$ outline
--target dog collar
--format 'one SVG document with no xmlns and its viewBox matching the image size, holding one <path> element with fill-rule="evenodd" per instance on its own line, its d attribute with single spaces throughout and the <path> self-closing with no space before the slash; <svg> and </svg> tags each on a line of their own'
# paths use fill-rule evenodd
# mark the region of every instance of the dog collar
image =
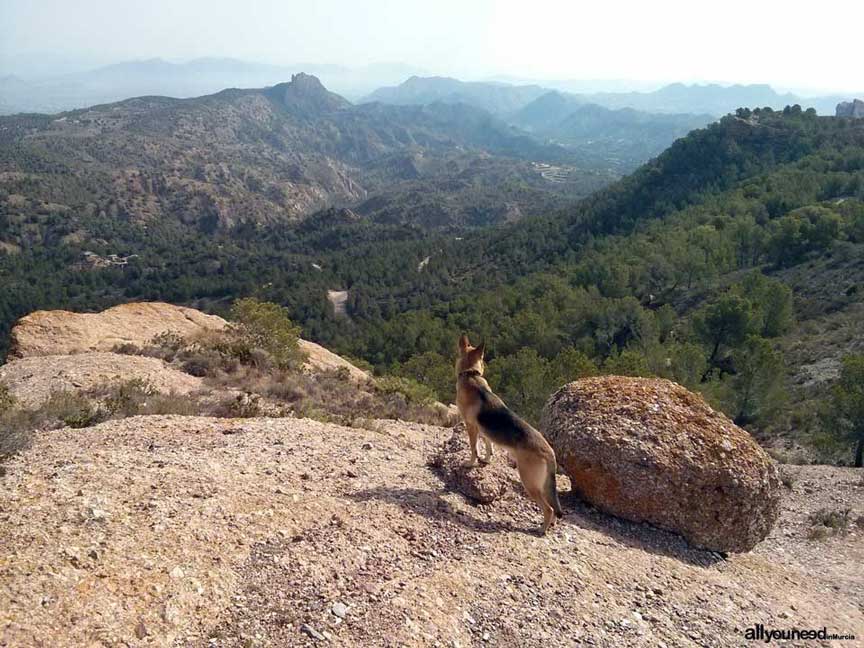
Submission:
<svg viewBox="0 0 864 648">
<path fill-rule="evenodd" d="M 482 373 L 476 369 L 470 369 L 461 372 L 457 375 L 460 377 L 466 376 L 464 377 L 475 376 L 482 377 Z"/>
</svg>

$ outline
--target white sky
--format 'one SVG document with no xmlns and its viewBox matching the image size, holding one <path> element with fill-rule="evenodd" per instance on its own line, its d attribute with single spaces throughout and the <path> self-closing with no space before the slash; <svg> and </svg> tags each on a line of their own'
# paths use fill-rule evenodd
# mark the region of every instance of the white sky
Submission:
<svg viewBox="0 0 864 648">
<path fill-rule="evenodd" d="M 861 90 L 864 86 L 861 56 L 864 28 L 864 0 L 835 0 L 823 3 L 769 0 L 617 0 L 519 0 L 138 0 L 0 0 L 0 62 L 5 70 L 27 57 L 52 55 L 63 60 L 101 64 L 126 60 L 159 57 L 173 60 L 207 56 L 229 57 L 285 64 L 301 62 L 334 63 L 352 66 L 381 61 L 410 63 L 435 73 L 474 78 L 498 74 L 547 79 L 630 79 L 647 81 L 700 80 L 749 83 L 766 82 L 779 87 L 826 90 Z"/>
</svg>

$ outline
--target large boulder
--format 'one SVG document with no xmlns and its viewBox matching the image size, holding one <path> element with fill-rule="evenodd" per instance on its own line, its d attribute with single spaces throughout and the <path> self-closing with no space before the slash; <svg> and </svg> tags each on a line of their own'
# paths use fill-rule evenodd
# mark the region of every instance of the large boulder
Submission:
<svg viewBox="0 0 864 648">
<path fill-rule="evenodd" d="M 299 339 L 300 350 L 307 356 L 306 367 L 311 370 L 321 372 L 340 369 L 346 371 L 349 378 L 356 382 L 361 383 L 371 379 L 371 374 L 318 344 L 307 340 Z"/>
<path fill-rule="evenodd" d="M 748 552 L 769 533 L 780 513 L 781 485 L 776 465 L 746 432 L 707 405 L 703 398 L 668 380 L 605 376 L 582 379 L 566 385 L 553 395 L 544 409 L 541 428 L 556 452 L 559 466 L 570 478 L 574 490 L 599 509 L 631 521 L 645 522 L 679 533 L 696 546 L 722 552 Z"/>
</svg>

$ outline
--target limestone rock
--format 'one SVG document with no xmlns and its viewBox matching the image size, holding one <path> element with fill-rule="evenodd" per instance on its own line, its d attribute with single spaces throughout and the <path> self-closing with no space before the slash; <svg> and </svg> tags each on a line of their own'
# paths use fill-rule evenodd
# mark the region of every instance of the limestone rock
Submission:
<svg viewBox="0 0 864 648">
<path fill-rule="evenodd" d="M 556 452 L 559 466 L 570 478 L 574 489 L 585 499 L 605 512 L 630 520 L 649 523 L 679 533 L 696 546 L 723 552 L 748 552 L 769 534 L 780 512 L 781 489 L 778 471 L 772 460 L 745 431 L 733 424 L 727 417 L 711 409 L 701 397 L 668 380 L 603 376 L 584 379 L 567 384 L 551 397 L 544 410 L 541 428 Z"/>
<path fill-rule="evenodd" d="M 160 334 L 169 333 L 188 338 L 210 331 L 219 331 L 228 326 L 228 322 L 218 316 L 206 314 L 194 309 L 158 302 L 143 302 L 118 305 L 98 313 L 76 313 L 65 311 L 36 311 L 20 319 L 12 330 L 10 358 L 70 355 L 95 352 L 109 352 L 123 344 L 145 345 Z M 306 364 L 308 370 L 317 372 L 345 368 L 353 381 L 364 382 L 370 378 L 368 373 L 316 343 L 300 339 L 300 348 L 308 357 Z"/>
<path fill-rule="evenodd" d="M 301 339 L 299 343 L 301 351 L 307 355 L 306 367 L 313 371 L 323 371 L 345 369 L 351 379 L 357 382 L 365 382 L 371 378 L 370 374 L 351 363 L 340 356 L 313 342 Z"/>
</svg>

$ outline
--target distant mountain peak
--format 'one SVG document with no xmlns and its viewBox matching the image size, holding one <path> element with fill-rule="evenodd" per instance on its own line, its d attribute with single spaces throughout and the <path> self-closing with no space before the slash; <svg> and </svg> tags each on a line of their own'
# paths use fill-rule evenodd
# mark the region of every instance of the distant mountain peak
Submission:
<svg viewBox="0 0 864 648">
<path fill-rule="evenodd" d="M 836 108 L 836 116 L 839 117 L 860 118 L 864 118 L 864 101 L 856 99 L 839 103 Z"/>
<path fill-rule="evenodd" d="M 327 90 L 316 76 L 301 72 L 292 75 L 291 82 L 279 84 L 270 89 L 269 93 L 279 101 L 292 113 L 307 116 L 331 112 L 349 107 L 351 104 L 341 96 Z"/>
</svg>

